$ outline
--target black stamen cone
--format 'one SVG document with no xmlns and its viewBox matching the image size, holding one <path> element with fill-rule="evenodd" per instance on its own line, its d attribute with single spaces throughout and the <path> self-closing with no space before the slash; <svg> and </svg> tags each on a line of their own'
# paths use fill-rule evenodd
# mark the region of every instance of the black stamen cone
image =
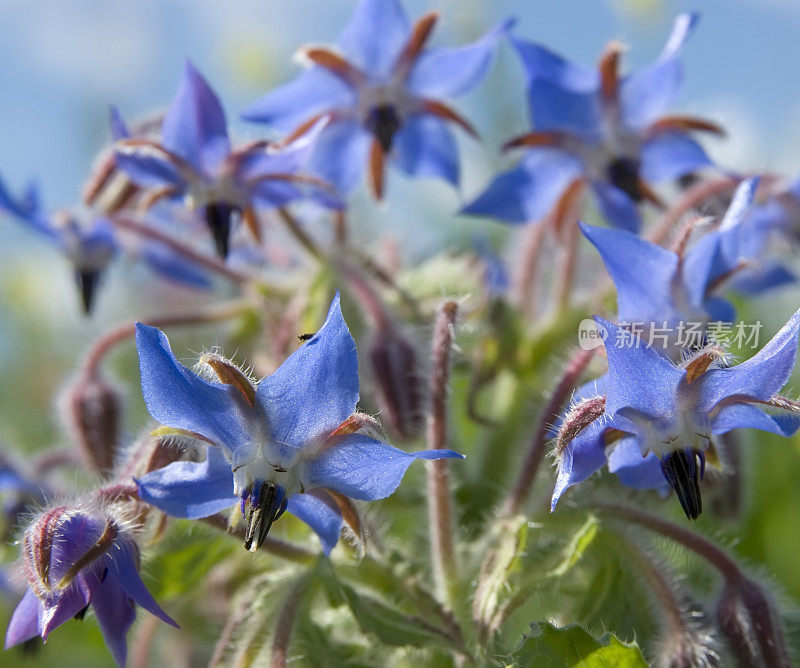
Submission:
<svg viewBox="0 0 800 668">
<path fill-rule="evenodd" d="M 615 186 L 630 196 L 633 201 L 638 202 L 642 201 L 643 197 L 639 183 L 639 161 L 626 157 L 621 157 L 615 159 L 609 163 L 606 169 L 609 180 Z"/>
<path fill-rule="evenodd" d="M 384 152 L 388 154 L 391 150 L 394 138 L 401 125 L 400 119 L 394 107 L 387 104 L 372 108 L 366 121 L 366 127 L 375 137 L 381 146 Z"/>
<path fill-rule="evenodd" d="M 226 259 L 229 251 L 229 241 L 232 224 L 232 217 L 239 214 L 239 208 L 226 202 L 212 202 L 205 206 L 205 220 L 211 232 L 217 252 L 222 259 Z"/>
<path fill-rule="evenodd" d="M 702 503 L 699 486 L 699 482 L 703 475 L 704 469 L 704 457 L 700 452 L 690 449 L 674 452 L 661 460 L 661 468 L 665 477 L 677 494 L 680 504 L 688 519 L 695 519 L 702 513 Z"/>
<path fill-rule="evenodd" d="M 286 499 L 274 483 L 266 483 L 261 486 L 257 504 L 251 505 L 243 547 L 247 550 L 251 550 L 254 540 L 256 549 L 260 548 L 264 542 L 273 523 L 282 515 L 286 508 Z"/>
<path fill-rule="evenodd" d="M 95 270 L 89 270 L 77 269 L 75 273 L 76 281 L 80 292 L 83 309 L 86 315 L 90 315 L 94 302 L 94 298 L 100 277 L 100 272 Z"/>
</svg>

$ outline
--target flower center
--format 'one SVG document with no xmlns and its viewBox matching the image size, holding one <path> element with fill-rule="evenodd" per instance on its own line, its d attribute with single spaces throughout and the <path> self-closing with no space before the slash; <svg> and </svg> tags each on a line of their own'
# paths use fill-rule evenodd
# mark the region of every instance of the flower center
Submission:
<svg viewBox="0 0 800 668">
<path fill-rule="evenodd" d="M 661 469 L 666 479 L 675 491 L 687 518 L 695 519 L 702 513 L 702 501 L 698 482 L 704 478 L 706 456 L 702 450 L 686 448 L 685 449 L 673 452 L 661 459 Z"/>
<path fill-rule="evenodd" d="M 615 158 L 606 166 L 606 173 L 609 180 L 612 184 L 627 194 L 635 202 L 641 202 L 643 198 L 639 180 L 639 172 L 640 164 L 638 160 L 624 156 Z"/>
</svg>

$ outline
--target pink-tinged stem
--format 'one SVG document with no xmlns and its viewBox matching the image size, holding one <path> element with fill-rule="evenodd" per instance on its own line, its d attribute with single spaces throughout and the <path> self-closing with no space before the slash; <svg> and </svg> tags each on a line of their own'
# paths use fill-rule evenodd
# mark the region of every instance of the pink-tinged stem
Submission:
<svg viewBox="0 0 800 668">
<path fill-rule="evenodd" d="M 434 574 L 437 586 L 445 601 L 452 606 L 452 591 L 456 578 L 456 564 L 453 537 L 452 509 L 448 461 L 429 461 L 427 473 L 429 498 L 429 518 Z M 437 314 L 432 342 L 431 403 L 427 432 L 427 441 L 429 449 L 445 449 L 448 443 L 447 403 L 450 359 L 454 327 L 458 309 L 456 302 L 448 301 L 441 306 Z"/>
<path fill-rule="evenodd" d="M 507 517 L 517 514 L 529 494 L 536 474 L 544 456 L 550 427 L 558 417 L 562 408 L 568 401 L 574 388 L 594 355 L 594 350 L 580 350 L 570 360 L 561 378 L 555 388 L 542 414 L 534 437 L 523 464 L 521 471 L 513 488 L 503 505 L 501 515 Z"/>
<path fill-rule="evenodd" d="M 522 242 L 523 246 L 521 254 L 518 259 L 513 280 L 512 295 L 513 302 L 526 316 L 531 317 L 535 314 L 538 284 L 535 280 L 540 256 L 547 229 L 546 221 L 528 223 L 524 229 Z"/>
<path fill-rule="evenodd" d="M 207 308 L 203 310 L 184 314 L 172 314 L 152 317 L 141 321 L 145 324 L 161 328 L 175 326 L 193 325 L 217 322 L 231 319 L 239 315 L 248 307 L 248 303 L 240 302 L 226 303 Z M 97 340 L 87 354 L 83 363 L 83 372 L 88 378 L 97 374 L 98 368 L 104 357 L 115 347 L 133 337 L 135 333 L 135 322 L 128 322 L 118 326 Z"/>
<path fill-rule="evenodd" d="M 576 220 L 567 222 L 558 266 L 554 283 L 555 288 L 553 304 L 556 314 L 561 313 L 569 306 L 575 279 L 579 239 L 579 229 Z"/>
<path fill-rule="evenodd" d="M 241 271 L 235 270 L 216 258 L 199 252 L 175 238 L 157 229 L 128 216 L 114 215 L 111 219 L 115 227 L 132 233 L 140 237 L 159 242 L 192 262 L 228 279 L 240 283 L 246 283 L 253 280 L 253 276 Z"/>
<path fill-rule="evenodd" d="M 304 574 L 291 587 L 285 599 L 278 618 L 273 638 L 271 659 L 270 664 L 271 668 L 285 668 L 288 660 L 288 655 L 294 623 L 301 603 L 305 595 L 308 584 L 308 576 Z"/>
<path fill-rule="evenodd" d="M 284 207 L 277 209 L 277 213 L 279 217 L 284 223 L 289 231 L 305 250 L 316 259 L 321 261 L 325 259 L 325 254 L 316 243 L 311 236 L 307 234 L 298 220 Z"/>
<path fill-rule="evenodd" d="M 663 214 L 652 230 L 648 237 L 651 242 L 661 245 L 666 241 L 676 224 L 688 213 L 698 208 L 709 198 L 719 195 L 733 192 L 739 183 L 739 179 L 724 177 L 716 180 L 702 182 L 693 186 L 671 207 Z"/>
</svg>

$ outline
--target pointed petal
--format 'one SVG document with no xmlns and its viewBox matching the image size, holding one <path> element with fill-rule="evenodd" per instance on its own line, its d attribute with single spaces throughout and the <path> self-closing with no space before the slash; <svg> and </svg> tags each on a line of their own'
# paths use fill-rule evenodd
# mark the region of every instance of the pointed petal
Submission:
<svg viewBox="0 0 800 668">
<path fill-rule="evenodd" d="M 335 504 L 327 504 L 322 499 L 307 493 L 291 495 L 287 504 L 287 511 L 297 517 L 309 526 L 318 536 L 322 544 L 324 553 L 328 556 L 338 541 L 343 524 L 342 516 Z"/>
<path fill-rule="evenodd" d="M 573 180 L 582 174 L 582 166 L 580 161 L 572 155 L 556 150 L 541 149 L 529 153 L 517 167 L 496 177 L 484 192 L 472 202 L 462 209 L 461 213 L 469 215 L 478 215 L 496 217 L 511 223 L 538 222 L 552 210 L 558 199 Z"/>
<path fill-rule="evenodd" d="M 646 457 L 642 457 L 641 451 L 635 438 L 629 437 L 618 440 L 608 458 L 608 469 L 619 477 L 621 482 L 627 486 L 639 489 L 651 489 L 655 488 L 669 490 L 669 485 L 661 469 L 661 461 L 652 453 L 648 453 Z"/>
<path fill-rule="evenodd" d="M 170 516 L 194 519 L 207 517 L 232 506 L 238 501 L 233 492 L 234 486 L 231 465 L 219 449 L 212 446 L 207 448 L 207 460 L 201 463 L 181 461 L 172 463 L 165 467 L 151 472 L 136 481 L 140 498 Z"/>
<path fill-rule="evenodd" d="M 685 375 L 685 370 L 676 367 L 667 357 L 637 339 L 633 339 L 615 325 L 595 315 L 595 321 L 605 333 L 605 345 L 609 368 L 606 375 L 607 391 L 606 412 L 613 417 L 620 409 L 632 409 L 653 417 L 674 415 L 677 410 L 677 390 Z"/>
<path fill-rule="evenodd" d="M 167 111 L 162 124 L 162 141 L 166 148 L 189 162 L 199 173 L 210 174 L 216 171 L 222 161 L 230 153 L 230 146 L 225 115 L 218 98 L 205 80 L 189 61 L 186 60 L 182 79 L 175 96 Z"/>
<path fill-rule="evenodd" d="M 597 420 L 581 432 L 564 450 L 561 454 L 558 461 L 558 474 L 551 502 L 551 511 L 555 510 L 557 503 L 563 494 L 568 488 L 585 480 L 602 468 L 606 461 L 605 454 L 605 442 L 603 435 L 607 425 L 601 420 Z"/>
<path fill-rule="evenodd" d="M 603 113 L 596 91 L 584 92 L 564 88 L 546 79 L 536 79 L 529 85 L 528 92 L 531 118 L 533 127 L 538 131 L 561 130 L 578 136 L 587 141 L 599 140 L 603 134 Z"/>
<path fill-rule="evenodd" d="M 522 62 L 528 86 L 537 79 L 545 79 L 568 89 L 586 91 L 596 90 L 599 85 L 599 78 L 597 70 L 569 61 L 541 45 L 516 38 L 512 38 L 512 42 Z"/>
<path fill-rule="evenodd" d="M 401 170 L 411 176 L 429 176 L 440 177 L 454 186 L 458 185 L 459 175 L 458 150 L 453 135 L 443 120 L 426 115 L 416 114 L 406 120 L 395 137 L 393 155 L 394 161 Z"/>
<path fill-rule="evenodd" d="M 800 426 L 800 416 L 792 414 L 776 416 L 765 413 L 756 405 L 737 404 L 724 407 L 712 421 L 712 433 L 719 435 L 736 429 L 749 428 L 787 436 L 794 434 Z"/>
<path fill-rule="evenodd" d="M 204 289 L 208 289 L 214 284 L 207 269 L 191 262 L 182 255 L 178 254 L 168 247 L 158 243 L 146 243 L 136 250 L 137 254 L 148 267 L 161 277 L 188 286 Z"/>
<path fill-rule="evenodd" d="M 647 181 L 657 182 L 674 179 L 711 165 L 711 161 L 699 144 L 687 135 L 676 132 L 664 132 L 659 134 L 643 143 L 640 150 L 641 168 L 641 175 Z"/>
<path fill-rule="evenodd" d="M 162 610 L 142 581 L 138 568 L 138 557 L 135 545 L 121 545 L 119 550 L 113 554 L 109 562 L 108 580 L 113 578 L 124 591 L 135 603 L 171 626 L 179 628 L 178 624 Z"/>
<path fill-rule="evenodd" d="M 116 106 L 111 106 L 109 112 L 109 120 L 112 140 L 117 141 L 131 137 L 130 136 L 130 132 L 121 114 Z"/>
<path fill-rule="evenodd" d="M 489 71 L 493 55 L 500 39 L 506 34 L 513 24 L 513 20 L 507 19 L 497 25 L 481 38 L 471 44 L 454 48 L 443 48 L 431 49 L 423 52 L 411 72 L 408 81 L 409 90 L 415 95 L 421 97 L 446 98 L 463 95 L 479 84 Z"/>
<path fill-rule="evenodd" d="M 407 469 L 415 459 L 462 458 L 460 454 L 447 450 L 432 450 L 408 453 L 366 436 L 355 434 L 325 449 L 314 457 L 301 463 L 300 478 L 306 489 L 324 487 L 354 499 L 363 500 L 373 500 L 385 498 L 393 493 L 399 485 Z"/>
<path fill-rule="evenodd" d="M 742 363 L 729 368 L 709 370 L 696 381 L 700 383 L 698 403 L 700 412 L 710 412 L 717 403 L 728 397 L 742 396 L 764 401 L 769 400 L 786 384 L 794 367 L 798 348 L 798 333 L 800 329 L 800 310 L 798 310 L 777 334 L 756 355 Z"/>
<path fill-rule="evenodd" d="M 5 649 L 10 648 L 39 635 L 39 618 L 42 608 L 40 600 L 32 591 L 28 590 L 13 612 L 5 637 Z"/>
<path fill-rule="evenodd" d="M 695 14 L 681 14 L 675 20 L 672 33 L 658 60 L 651 65 L 626 77 L 622 82 L 620 93 L 620 101 L 624 121 L 632 129 L 642 128 L 666 112 L 674 103 L 682 81 L 683 70 L 679 55 L 683 45 L 691 34 L 699 17 Z"/>
<path fill-rule="evenodd" d="M 238 446 L 251 440 L 246 428 L 251 416 L 245 413 L 245 408 L 238 403 L 237 390 L 232 387 L 204 380 L 179 363 L 171 351 L 167 337 L 156 328 L 136 323 L 136 340 L 140 366 L 142 391 L 147 408 L 153 418 L 165 425 L 195 432 L 232 452 Z"/>
<path fill-rule="evenodd" d="M 341 194 L 346 195 L 361 182 L 366 166 L 372 136 L 355 119 L 332 122 L 320 135 L 311 163 L 311 171 L 334 186 Z"/>
<path fill-rule="evenodd" d="M 317 333 L 290 356 L 275 372 L 258 383 L 256 391 L 258 403 L 266 414 L 276 443 L 294 448 L 300 448 L 316 438 L 326 436 L 354 412 L 359 395 L 358 362 L 355 343 L 342 316 L 338 292 L 331 305 L 326 321 Z"/>
<path fill-rule="evenodd" d="M 605 266 L 616 287 L 619 321 L 632 323 L 651 322 L 669 319 L 673 311 L 671 293 L 671 287 L 678 265 L 678 258 L 676 254 L 625 231 L 601 228 L 580 223 L 581 231 L 598 250 Z"/>
<path fill-rule="evenodd" d="M 365 71 L 379 76 L 387 75 L 401 53 L 411 33 L 411 25 L 406 14 L 398 0 L 360 0 L 337 42 L 343 53 L 356 65 Z"/>
<path fill-rule="evenodd" d="M 114 578 L 108 577 L 95 593 L 92 599 L 92 605 L 106 644 L 120 667 L 125 665 L 127 656 L 127 647 L 126 636 L 135 619 L 135 609 L 127 595 Z"/>
<path fill-rule="evenodd" d="M 760 181 L 760 177 L 753 177 L 744 180 L 740 183 L 736 190 L 729 206 L 718 229 L 721 231 L 726 231 L 739 226 L 746 217 L 752 208 L 758 186 Z"/>
<path fill-rule="evenodd" d="M 731 270 L 732 266 L 720 251 L 720 235 L 715 231 L 702 236 L 692 247 L 684 258 L 682 269 L 683 280 L 691 306 L 700 307 L 707 301 L 709 290 L 715 279 Z"/>
<path fill-rule="evenodd" d="M 175 188 L 177 192 L 182 192 L 187 184 L 177 168 L 160 153 L 147 146 L 138 147 L 118 145 L 115 150 L 115 163 L 118 168 L 124 171 L 135 184 L 144 188 L 159 188 L 165 186 L 170 186 Z"/>
<path fill-rule="evenodd" d="M 753 296 L 774 288 L 796 283 L 799 279 L 793 272 L 783 265 L 776 263 L 769 263 L 753 270 L 748 270 L 740 276 L 736 277 L 730 284 L 737 292 L 749 296 Z"/>
<path fill-rule="evenodd" d="M 641 219 L 635 202 L 624 192 L 611 184 L 599 181 L 592 181 L 592 187 L 597 199 L 599 209 L 608 222 L 617 227 L 636 233 L 641 225 Z"/>
<path fill-rule="evenodd" d="M 53 630 L 71 619 L 91 602 L 92 596 L 100 585 L 100 578 L 93 573 L 86 574 L 80 573 L 73 581 L 69 587 L 53 597 L 44 604 L 40 620 L 40 635 L 44 641 Z"/>
<path fill-rule="evenodd" d="M 240 115 L 243 120 L 268 124 L 282 133 L 291 132 L 294 128 L 308 119 L 324 111 L 354 107 L 356 99 L 354 91 L 340 79 L 320 67 L 314 67 L 298 76 L 293 80 L 272 90 L 248 106 Z"/>
</svg>

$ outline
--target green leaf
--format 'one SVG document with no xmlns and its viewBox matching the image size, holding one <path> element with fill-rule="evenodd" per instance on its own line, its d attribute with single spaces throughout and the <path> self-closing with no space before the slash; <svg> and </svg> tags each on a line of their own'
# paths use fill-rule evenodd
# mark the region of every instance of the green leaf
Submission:
<svg viewBox="0 0 800 668">
<path fill-rule="evenodd" d="M 560 628 L 545 622 L 539 622 L 531 626 L 531 633 L 525 636 L 513 654 L 508 657 L 508 665 L 520 667 L 535 666 L 542 668 L 647 668 L 647 664 L 637 645 L 624 643 L 609 633 L 597 640 L 584 629 L 576 624 Z"/>
<path fill-rule="evenodd" d="M 564 575 L 579 562 L 585 552 L 597 537 L 600 523 L 596 516 L 590 515 L 584 523 L 574 535 L 566 549 L 560 564 L 556 568 L 551 571 L 550 575 L 554 577 L 560 577 Z"/>
</svg>

